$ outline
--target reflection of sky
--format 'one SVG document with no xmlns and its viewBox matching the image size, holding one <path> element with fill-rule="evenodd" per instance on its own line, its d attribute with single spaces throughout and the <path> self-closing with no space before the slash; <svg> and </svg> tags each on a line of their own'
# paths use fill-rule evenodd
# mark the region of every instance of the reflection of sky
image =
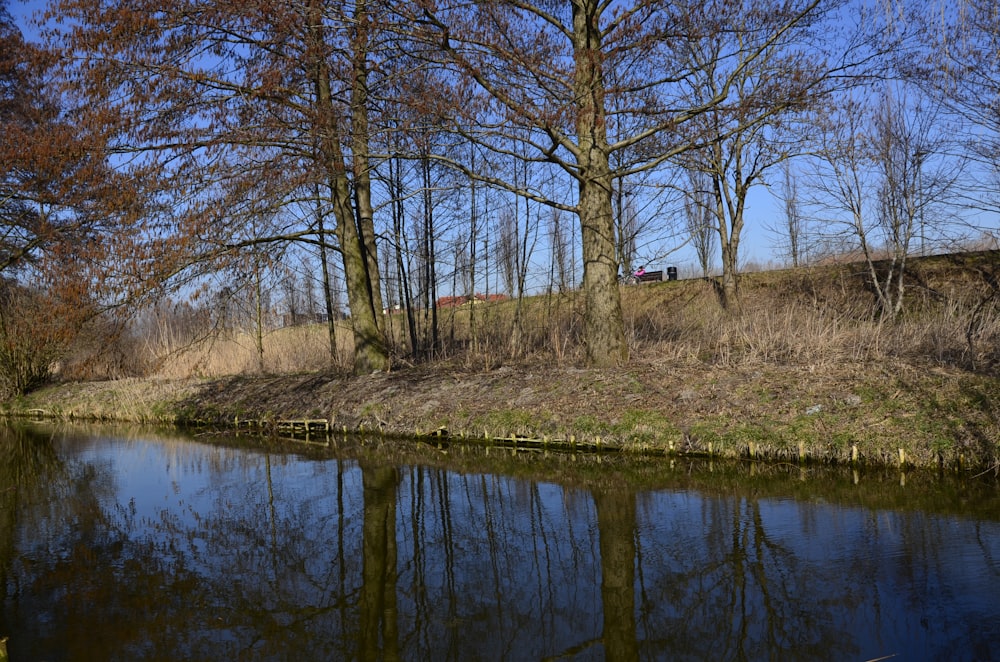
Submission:
<svg viewBox="0 0 1000 662">
<path fill-rule="evenodd" d="M 602 659 L 604 543 L 635 550 L 635 635 L 644 659 L 869 659 L 896 653 L 900 659 L 988 659 L 991 646 L 1000 646 L 1000 526 L 996 522 L 840 506 L 824 502 L 709 495 L 689 490 L 605 494 L 600 503 L 625 517 L 634 503 L 635 529 L 600 530 L 596 501 L 588 491 L 487 473 L 454 473 L 419 465 L 398 470 L 398 480 L 361 482 L 377 475 L 373 464 L 249 451 L 183 440 L 137 441 L 106 437 L 62 442 L 60 452 L 73 467 L 95 466 L 103 487 L 93 493 L 108 516 L 111 535 L 70 516 L 80 507 L 42 509 L 20 543 L 34 555 L 22 572 L 40 574 L 48 560 L 36 550 L 52 549 L 66 563 L 75 563 L 76 540 L 96 541 L 95 553 L 123 550 L 95 576 L 86 564 L 53 575 L 61 591 L 93 590 L 95 582 L 122 583 L 112 594 L 127 597 L 131 582 L 149 580 L 172 587 L 172 600 L 158 605 L 155 618 L 207 624 L 191 635 L 205 652 L 225 641 L 241 642 L 278 622 L 289 632 L 269 635 L 277 646 L 349 651 L 365 586 L 364 568 L 378 566 L 379 558 L 363 558 L 377 500 L 395 519 L 394 566 L 392 585 L 400 642 L 414 659 L 537 659 L 571 651 L 573 659 Z M 60 637 L 61 617 L 43 592 L 22 607 Z M 157 638 L 155 627 L 140 620 L 139 637 Z M 83 588 L 64 584 L 72 575 Z M 121 531 L 130 541 L 114 542 Z"/>
<path fill-rule="evenodd" d="M 732 603 L 752 603 L 750 619 L 766 630 L 761 615 L 773 606 L 769 601 L 797 604 L 804 613 L 795 627 L 803 640 L 832 626 L 863 660 L 896 653 L 903 659 L 971 659 L 979 655 L 966 648 L 977 641 L 999 641 L 997 592 L 1000 588 L 1000 524 L 913 513 L 882 511 L 790 500 L 762 500 L 754 504 L 705 498 L 693 493 L 659 493 L 642 495 L 639 534 L 647 580 L 655 583 L 657 570 L 702 582 L 717 580 L 734 592 Z M 722 563 L 736 540 L 742 549 L 736 569 L 726 562 L 722 579 L 694 567 Z"/>
</svg>

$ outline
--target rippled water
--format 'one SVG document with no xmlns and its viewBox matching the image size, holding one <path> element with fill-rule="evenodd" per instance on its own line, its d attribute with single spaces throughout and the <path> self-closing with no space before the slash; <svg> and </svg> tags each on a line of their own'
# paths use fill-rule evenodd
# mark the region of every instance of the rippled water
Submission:
<svg viewBox="0 0 1000 662">
<path fill-rule="evenodd" d="M 127 430 L 0 426 L 0 577 L 4 598 L 0 629 L 13 660 L 569 660 L 636 659 L 746 660 L 1000 659 L 1000 492 L 995 479 L 741 464 L 560 456 L 338 440 L 332 448 Z"/>
</svg>

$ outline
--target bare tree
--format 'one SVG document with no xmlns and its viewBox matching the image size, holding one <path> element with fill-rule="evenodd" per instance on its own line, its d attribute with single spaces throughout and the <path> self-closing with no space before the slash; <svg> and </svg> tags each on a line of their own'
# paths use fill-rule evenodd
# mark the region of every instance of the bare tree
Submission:
<svg viewBox="0 0 1000 662">
<path fill-rule="evenodd" d="M 563 214 L 559 209 L 551 209 L 549 215 L 549 241 L 551 252 L 551 266 L 550 289 L 553 284 L 559 293 L 567 291 L 572 287 L 570 245 L 569 239 L 566 235 L 567 231 Z"/>
<path fill-rule="evenodd" d="M 371 202 L 369 153 L 369 79 L 368 68 L 369 46 L 373 24 L 366 0 L 355 0 L 352 13 L 342 12 L 321 0 L 310 0 L 304 16 L 305 42 L 304 57 L 312 88 L 315 111 L 312 128 L 318 139 L 322 163 L 330 193 L 336 233 L 342 256 L 355 345 L 354 371 L 359 374 L 388 368 L 388 349 L 379 327 L 382 306 Z M 345 53 L 350 72 L 348 109 L 351 119 L 350 142 L 351 158 L 347 160 L 340 145 L 343 139 L 332 87 L 331 55 Z M 352 29 L 346 37 L 347 47 L 338 47 L 330 40 L 340 19 Z M 324 21 L 332 9 L 336 21 Z M 353 172 L 353 182 L 348 178 L 347 172 Z M 339 10 L 350 10 L 348 6 L 340 5 Z"/>
<path fill-rule="evenodd" d="M 255 251 L 253 257 L 253 268 L 251 272 L 252 294 L 253 325 L 255 345 L 257 357 L 257 371 L 262 374 L 265 372 L 264 347 L 263 343 L 265 323 L 265 312 L 268 307 L 265 303 L 264 277 L 260 253 Z"/>
<path fill-rule="evenodd" d="M 708 278 L 716 253 L 716 243 L 718 234 L 714 224 L 714 216 L 711 206 L 713 198 L 710 188 L 710 178 L 700 171 L 689 171 L 689 187 L 685 200 L 685 214 L 687 229 L 699 263 L 704 278 Z"/>
<path fill-rule="evenodd" d="M 920 86 L 935 102 L 942 113 L 948 113 L 963 125 L 954 127 L 951 132 L 976 174 L 966 178 L 963 186 L 950 186 L 949 194 L 972 212 L 968 217 L 975 218 L 980 211 L 996 212 L 1000 208 L 1000 131 L 1000 72 L 995 64 L 1000 49 L 1000 15 L 993 0 L 940 0 L 928 6 L 914 4 L 906 18 L 906 26 L 917 26 L 923 49 L 916 56 L 901 59 L 901 71 L 908 81 Z M 971 228 L 975 234 L 983 232 L 983 226 Z"/>
<path fill-rule="evenodd" d="M 921 165 L 927 149 L 922 141 L 926 140 L 926 127 L 919 127 L 912 121 L 915 116 L 910 114 L 904 100 L 898 100 L 887 87 L 873 118 L 872 150 L 879 181 L 875 211 L 879 231 L 884 242 L 886 258 L 880 280 L 878 270 L 868 261 L 880 312 L 893 317 L 902 311 L 905 288 L 905 273 L 912 243 L 917 236 Z"/>
<path fill-rule="evenodd" d="M 830 70 L 819 55 L 775 58 L 800 31 L 796 28 L 829 15 L 819 0 L 767 1 L 752 4 L 665 0 L 643 0 L 623 6 L 599 0 L 577 0 L 564 4 L 524 1 L 509 3 L 473 2 L 447 6 L 424 0 L 412 17 L 423 29 L 428 48 L 442 52 L 462 80 L 453 86 L 464 98 L 454 104 L 469 112 L 455 119 L 456 130 L 489 148 L 505 154 L 527 154 L 529 159 L 558 165 L 575 183 L 575 200 L 552 199 L 536 189 L 522 190 L 487 173 L 469 173 L 525 196 L 578 215 L 581 232 L 585 305 L 585 338 L 588 360 L 593 365 L 613 365 L 628 358 L 617 282 L 618 258 L 615 244 L 614 181 L 657 169 L 673 157 L 707 143 L 700 131 L 680 132 L 688 123 L 717 109 L 738 120 L 715 136 L 724 141 L 738 129 L 758 126 L 783 109 L 799 104 Z M 705 53 L 719 66 L 689 56 L 684 50 L 693 39 L 703 45 L 724 41 L 726 50 Z M 714 91 L 704 95 L 691 94 L 699 75 L 707 70 L 717 74 Z M 724 241 L 733 273 L 736 246 L 730 235 Z M 742 93 L 755 80 L 767 91 L 749 96 Z M 508 147 L 512 139 L 525 147 L 520 153 Z M 473 103 L 467 101 L 473 88 L 482 92 Z M 616 153 L 629 154 L 628 158 L 612 160 Z"/>
<path fill-rule="evenodd" d="M 520 230 L 516 212 L 506 209 L 501 211 L 497 219 L 496 229 L 495 258 L 498 264 L 505 288 L 509 296 L 514 297 L 518 296 L 518 281 L 520 245 Z"/>
<path fill-rule="evenodd" d="M 629 274 L 634 273 L 637 254 L 637 243 L 640 227 L 633 197 L 623 182 L 619 182 L 613 194 L 613 200 L 615 204 L 615 226 L 617 261 L 621 265 L 622 273 Z"/>
<path fill-rule="evenodd" d="M 820 168 L 812 180 L 811 204 L 827 211 L 826 227 L 847 229 L 863 257 L 876 302 L 876 311 L 882 316 L 893 317 L 903 311 L 907 263 L 922 230 L 926 209 L 936 200 L 941 199 L 959 172 L 944 164 L 929 173 L 926 158 L 939 146 L 934 114 L 916 102 L 910 102 L 903 86 L 884 85 L 874 98 L 866 102 L 845 100 L 836 116 L 831 118 Z"/>
<path fill-rule="evenodd" d="M 453 245 L 454 264 L 453 293 L 470 301 L 473 294 L 473 279 L 474 269 L 472 265 L 472 256 L 470 250 L 472 243 L 467 235 L 459 234 L 455 237 Z"/>
<path fill-rule="evenodd" d="M 435 193 L 432 178 L 432 165 L 429 149 L 425 144 L 422 148 L 419 166 L 421 177 L 421 224 L 419 232 L 419 253 L 422 267 L 420 271 L 420 290 L 424 296 L 424 328 L 429 337 L 425 338 L 425 349 L 430 355 L 439 348 L 439 335 L 437 297 L 438 278 L 437 273 L 437 234 L 435 208 Z"/>
<path fill-rule="evenodd" d="M 844 33 L 832 19 L 843 5 L 813 1 L 748 9 L 743 5 L 730 5 L 721 10 L 730 29 L 717 33 L 693 30 L 681 36 L 677 54 L 694 72 L 690 78 L 692 103 L 707 103 L 710 99 L 726 98 L 728 103 L 713 105 L 683 128 L 699 146 L 676 159 L 685 169 L 702 171 L 710 180 L 714 224 L 718 234 L 722 265 L 721 294 L 724 307 L 736 302 L 740 262 L 739 247 L 743 235 L 747 197 L 754 186 L 762 184 L 768 171 L 807 147 L 810 113 L 821 106 L 834 87 L 852 84 L 860 63 L 868 63 L 878 52 L 878 43 L 864 39 L 864 32 Z"/>
<path fill-rule="evenodd" d="M 308 202 L 313 206 L 314 221 L 317 239 L 316 249 L 319 259 L 320 281 L 326 318 L 329 353 L 329 364 L 332 368 L 338 364 L 338 353 L 336 323 L 339 318 L 339 301 L 335 303 L 335 299 L 339 299 L 339 289 L 334 285 L 329 258 L 328 234 L 326 228 L 325 213 L 319 185 L 313 184 L 314 197 Z"/>
<path fill-rule="evenodd" d="M 401 194 L 402 190 L 402 180 L 397 167 L 396 182 L 399 194 L 394 200 L 393 219 L 393 233 L 396 262 L 396 276 L 399 289 L 399 300 L 406 314 L 407 326 L 411 352 L 414 356 L 418 354 L 420 350 L 419 340 L 416 323 L 416 312 L 415 307 L 417 300 L 410 274 L 417 268 L 412 264 L 412 254 L 409 249 L 407 237 L 405 232 L 406 212 L 402 202 Z"/>
<path fill-rule="evenodd" d="M 784 222 L 780 234 L 783 235 L 785 253 L 793 268 L 800 267 L 805 258 L 806 222 L 802 211 L 798 183 L 790 161 L 785 161 L 782 165 L 782 177 L 780 197 L 783 204 L 784 216 Z"/>
</svg>

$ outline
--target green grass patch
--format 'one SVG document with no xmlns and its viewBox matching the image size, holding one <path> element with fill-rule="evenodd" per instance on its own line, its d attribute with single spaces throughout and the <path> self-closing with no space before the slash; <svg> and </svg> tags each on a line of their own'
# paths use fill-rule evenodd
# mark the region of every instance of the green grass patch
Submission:
<svg viewBox="0 0 1000 662">
<path fill-rule="evenodd" d="M 655 410 L 637 409 L 630 409 L 611 419 L 605 419 L 590 415 L 581 416 L 574 419 L 571 426 L 579 437 L 591 439 L 599 438 L 613 441 L 630 446 L 640 446 L 676 443 L 682 436 L 680 429 L 664 414 Z"/>
</svg>

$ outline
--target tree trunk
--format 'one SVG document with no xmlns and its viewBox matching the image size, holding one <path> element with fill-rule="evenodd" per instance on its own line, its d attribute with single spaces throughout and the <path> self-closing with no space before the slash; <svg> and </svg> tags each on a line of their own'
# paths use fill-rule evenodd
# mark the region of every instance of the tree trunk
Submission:
<svg viewBox="0 0 1000 662">
<path fill-rule="evenodd" d="M 600 7 L 600 0 L 580 0 L 573 3 L 575 75 L 574 84 L 576 94 L 577 114 L 576 126 L 578 143 L 579 187 L 578 213 L 580 219 L 584 265 L 583 286 L 585 297 L 585 331 L 588 363 L 596 367 L 609 367 L 625 362 L 628 357 L 617 277 L 617 266 L 612 199 L 612 177 L 609 164 L 602 66 L 601 35 L 597 24 Z"/>
<path fill-rule="evenodd" d="M 722 276 L 721 281 L 721 305 L 728 310 L 738 302 L 737 281 L 737 274 L 738 270 L 737 257 L 738 252 L 737 248 L 738 240 L 734 241 L 731 235 L 727 241 L 723 241 L 721 245 Z"/>
<path fill-rule="evenodd" d="M 422 154 L 421 161 L 423 216 L 424 289 L 426 302 L 425 309 L 425 314 L 430 316 L 426 331 L 430 334 L 427 340 L 428 357 L 433 357 L 440 349 L 439 326 L 439 319 L 437 303 L 437 286 L 435 224 L 433 204 L 433 191 L 431 175 L 431 163 L 428 149 Z"/>
<path fill-rule="evenodd" d="M 354 38 L 352 44 L 353 71 L 351 105 L 352 129 L 351 134 L 353 157 L 354 188 L 357 213 L 358 232 L 365 252 L 367 272 L 371 291 L 372 306 L 377 313 L 383 309 L 371 196 L 370 162 L 369 155 L 368 88 L 367 62 L 370 21 L 365 0 L 358 0 L 355 4 Z M 376 324 L 381 320 L 376 313 Z"/>
<path fill-rule="evenodd" d="M 746 188 L 740 184 L 736 185 L 735 201 L 722 172 L 723 157 L 720 146 L 716 146 L 715 161 L 717 171 L 713 176 L 713 183 L 720 243 L 722 267 L 722 277 L 720 298 L 723 308 L 730 308 L 738 303 L 738 266 L 739 245 L 743 223 L 743 211 Z M 736 177 L 739 182 L 740 173 L 737 169 Z"/>
<path fill-rule="evenodd" d="M 361 374 L 389 368 L 388 353 L 377 323 L 366 253 L 351 202 L 351 189 L 340 144 L 340 135 L 334 111 L 329 69 L 325 56 L 326 46 L 322 28 L 322 9 L 319 0 L 311 0 L 308 30 L 312 44 L 312 72 L 315 87 L 321 157 L 328 176 L 336 225 L 335 232 L 340 244 L 354 339 L 354 374 Z"/>
<path fill-rule="evenodd" d="M 635 610 L 635 566 L 637 553 L 635 539 L 636 517 L 636 496 L 628 490 L 594 491 L 593 495 L 598 525 L 601 574 L 601 587 L 603 622 L 602 638 L 605 659 L 609 661 L 631 661 L 639 659 Z"/>
<path fill-rule="evenodd" d="M 320 195 L 320 190 L 317 184 L 316 191 L 316 210 L 317 232 L 320 244 L 319 253 L 322 276 L 322 283 L 324 294 L 324 302 L 327 319 L 327 331 L 328 335 L 330 367 L 336 366 L 338 359 L 338 354 L 336 328 L 336 319 L 339 313 L 334 307 L 331 286 L 331 282 L 326 243 L 326 232 L 323 215 L 319 199 Z"/>
<path fill-rule="evenodd" d="M 394 248 L 397 279 L 398 299 L 405 317 L 409 336 L 410 354 L 414 357 L 418 356 L 420 344 L 416 326 L 415 314 L 412 303 L 412 294 L 409 274 L 404 256 L 404 234 L 405 210 L 403 204 L 404 196 L 400 158 L 389 159 L 389 186 L 392 193 L 392 215 L 394 238 Z"/>
<path fill-rule="evenodd" d="M 345 178 L 336 184 L 340 190 L 335 193 L 335 209 L 341 210 L 338 214 L 337 233 L 342 252 L 354 341 L 354 374 L 362 374 L 388 369 L 388 353 L 377 322 L 372 300 L 365 254 L 361 239 L 358 234 L 349 202 L 349 189 Z"/>
<path fill-rule="evenodd" d="M 254 257 L 254 280 L 255 312 L 255 342 L 257 357 L 257 370 L 258 374 L 264 374 L 265 370 L 264 358 L 263 335 L 263 323 L 262 280 L 260 259 L 256 254 Z"/>
<path fill-rule="evenodd" d="M 478 349 L 478 336 L 476 320 L 476 245 L 478 238 L 478 229 L 476 181 L 473 177 L 470 181 L 470 209 L 469 260 L 469 290 L 466 294 L 470 297 L 469 316 L 469 332 L 473 347 Z M 471 150 L 471 166 L 475 168 L 475 150 Z"/>
</svg>

